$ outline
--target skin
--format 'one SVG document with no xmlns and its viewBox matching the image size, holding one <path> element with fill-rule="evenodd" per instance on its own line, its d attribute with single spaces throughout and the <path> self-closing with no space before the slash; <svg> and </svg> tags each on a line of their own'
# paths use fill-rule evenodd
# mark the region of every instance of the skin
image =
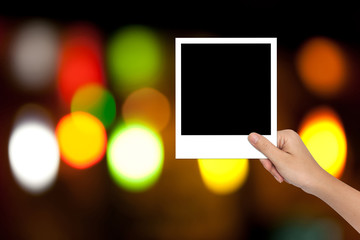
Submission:
<svg viewBox="0 0 360 240">
<path fill-rule="evenodd" d="M 251 133 L 248 138 L 249 142 L 257 149 L 265 155 L 268 159 L 259 159 L 266 170 L 270 172 L 278 182 L 286 182 L 300 188 L 304 191 L 317 197 L 326 203 L 344 218 L 354 229 L 360 233 L 360 192 L 334 177 L 321 168 L 312 156 L 297 133 L 291 130 L 278 131 L 278 147 L 275 146 L 264 137 L 256 133 Z"/>
</svg>

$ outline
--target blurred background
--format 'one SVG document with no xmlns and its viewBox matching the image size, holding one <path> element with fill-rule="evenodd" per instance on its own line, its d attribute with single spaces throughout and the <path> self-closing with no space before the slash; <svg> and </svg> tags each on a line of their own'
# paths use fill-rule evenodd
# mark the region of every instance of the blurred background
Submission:
<svg viewBox="0 0 360 240">
<path fill-rule="evenodd" d="M 360 17 L 349 9 L 330 11 L 323 8 L 300 11 L 279 11 L 279 4 L 259 4 L 258 8 L 250 8 L 245 4 L 229 12 L 219 8 L 217 13 L 204 13 L 193 9 L 174 14 L 170 10 L 162 13 L 135 11 L 129 18 L 123 10 L 114 9 L 99 14 L 82 11 L 73 11 L 22 15 L 0 14 L 0 238 L 5 239 L 335 239 L 356 239 L 359 234 L 328 206 L 319 200 L 285 183 L 279 185 L 257 160 L 175 160 L 174 88 L 175 82 L 175 37 L 278 37 L 278 130 L 291 128 L 298 132 L 319 164 L 329 172 L 355 188 L 360 189 L 359 165 L 360 121 L 360 86 L 358 66 L 360 62 Z"/>
</svg>

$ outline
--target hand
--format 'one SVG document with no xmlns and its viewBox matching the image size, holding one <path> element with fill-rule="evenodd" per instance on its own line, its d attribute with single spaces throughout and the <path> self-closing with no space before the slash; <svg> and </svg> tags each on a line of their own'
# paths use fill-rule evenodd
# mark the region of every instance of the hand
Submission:
<svg viewBox="0 0 360 240">
<path fill-rule="evenodd" d="M 268 159 L 260 159 L 261 162 L 265 169 L 269 171 L 275 178 L 279 182 L 285 181 L 302 189 L 306 192 L 312 193 L 313 189 L 318 181 L 321 181 L 323 175 L 327 175 L 326 171 L 322 169 L 314 159 L 306 147 L 297 133 L 291 130 L 285 130 L 281 131 L 278 131 L 278 135 L 277 139 L 278 147 L 274 146 L 271 142 L 264 137 L 256 133 L 251 133 L 248 138 L 248 139 L 253 146 L 265 155 Z"/>
<path fill-rule="evenodd" d="M 265 155 L 268 159 L 259 159 L 264 167 L 280 182 L 285 181 L 300 188 L 304 191 L 320 198 L 336 211 L 351 225 L 360 233 L 360 207 L 359 203 L 360 197 L 360 192 L 334 177 L 321 168 L 314 159 L 306 147 L 297 133 L 291 130 L 278 131 L 278 147 L 276 147 L 264 137 L 256 133 L 251 133 L 248 138 L 251 144 L 257 149 Z"/>
</svg>

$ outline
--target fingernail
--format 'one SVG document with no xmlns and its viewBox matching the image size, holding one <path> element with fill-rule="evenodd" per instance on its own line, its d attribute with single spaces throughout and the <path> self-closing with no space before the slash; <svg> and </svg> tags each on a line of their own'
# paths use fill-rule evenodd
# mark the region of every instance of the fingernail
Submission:
<svg viewBox="0 0 360 240">
<path fill-rule="evenodd" d="M 275 179 L 280 183 L 282 183 L 281 179 L 277 176 L 274 176 Z"/>
<path fill-rule="evenodd" d="M 259 137 L 257 133 L 251 133 L 249 137 L 249 139 L 252 144 L 256 144 L 259 139 Z"/>
</svg>

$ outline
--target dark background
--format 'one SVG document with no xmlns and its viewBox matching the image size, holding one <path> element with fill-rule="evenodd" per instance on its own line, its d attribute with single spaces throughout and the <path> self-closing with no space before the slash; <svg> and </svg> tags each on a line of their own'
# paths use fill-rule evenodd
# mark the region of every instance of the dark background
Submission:
<svg viewBox="0 0 360 240">
<path fill-rule="evenodd" d="M 348 143 L 347 163 L 342 180 L 360 190 L 359 170 L 360 140 L 360 88 L 358 67 L 360 63 L 360 15 L 355 7 L 342 2 L 332 6 L 328 3 L 318 6 L 300 1 L 289 6 L 278 1 L 264 2 L 257 1 L 253 4 L 245 3 L 225 6 L 211 5 L 194 7 L 193 5 L 168 3 L 158 6 L 129 6 L 118 4 L 114 6 L 108 3 L 84 4 L 52 3 L 41 8 L 20 5 L 12 11 L 2 8 L 0 15 L 0 26 L 5 26 L 0 34 L 6 34 L 0 45 L 1 58 L 0 99 L 0 238 L 9 239 L 270 239 L 281 226 L 294 224 L 300 226 L 316 225 L 316 219 L 329 219 L 336 224 L 324 227 L 329 230 L 340 228 L 344 239 L 356 239 L 359 235 L 341 217 L 321 201 L 286 183 L 278 184 L 262 167 L 258 161 L 251 161 L 249 175 L 244 186 L 235 193 L 224 196 L 215 195 L 207 190 L 201 180 L 195 160 L 174 160 L 174 66 L 174 37 L 278 37 L 278 129 L 290 128 L 297 130 L 304 115 L 313 108 L 325 104 L 335 109 L 343 121 Z M 51 190 L 40 196 L 34 196 L 22 190 L 16 183 L 10 171 L 7 152 L 8 140 L 16 111 L 20 106 L 29 101 L 36 102 L 52 110 L 57 121 L 64 113 L 57 110 L 56 98 L 50 92 L 39 96 L 22 94 L 13 88 L 7 75 L 6 42 L 11 40 L 11 34 L 21 22 L 38 17 L 54 22 L 62 29 L 80 21 L 89 22 L 102 32 L 105 42 L 114 31 L 129 24 L 143 24 L 158 31 L 164 40 L 168 55 L 167 77 L 158 88 L 168 97 L 173 108 L 171 122 L 162 133 L 165 149 L 164 170 L 157 184 L 146 192 L 134 194 L 118 188 L 110 178 L 104 161 L 89 169 L 82 171 L 75 170 L 62 163 L 60 167 L 61 174 Z M 342 93 L 333 98 L 325 99 L 311 93 L 303 86 L 295 69 L 296 52 L 306 40 L 317 36 L 325 36 L 338 42 L 347 54 L 352 73 L 348 80 L 352 83 Z M 120 105 L 123 99 L 119 97 L 117 101 Z"/>
</svg>

